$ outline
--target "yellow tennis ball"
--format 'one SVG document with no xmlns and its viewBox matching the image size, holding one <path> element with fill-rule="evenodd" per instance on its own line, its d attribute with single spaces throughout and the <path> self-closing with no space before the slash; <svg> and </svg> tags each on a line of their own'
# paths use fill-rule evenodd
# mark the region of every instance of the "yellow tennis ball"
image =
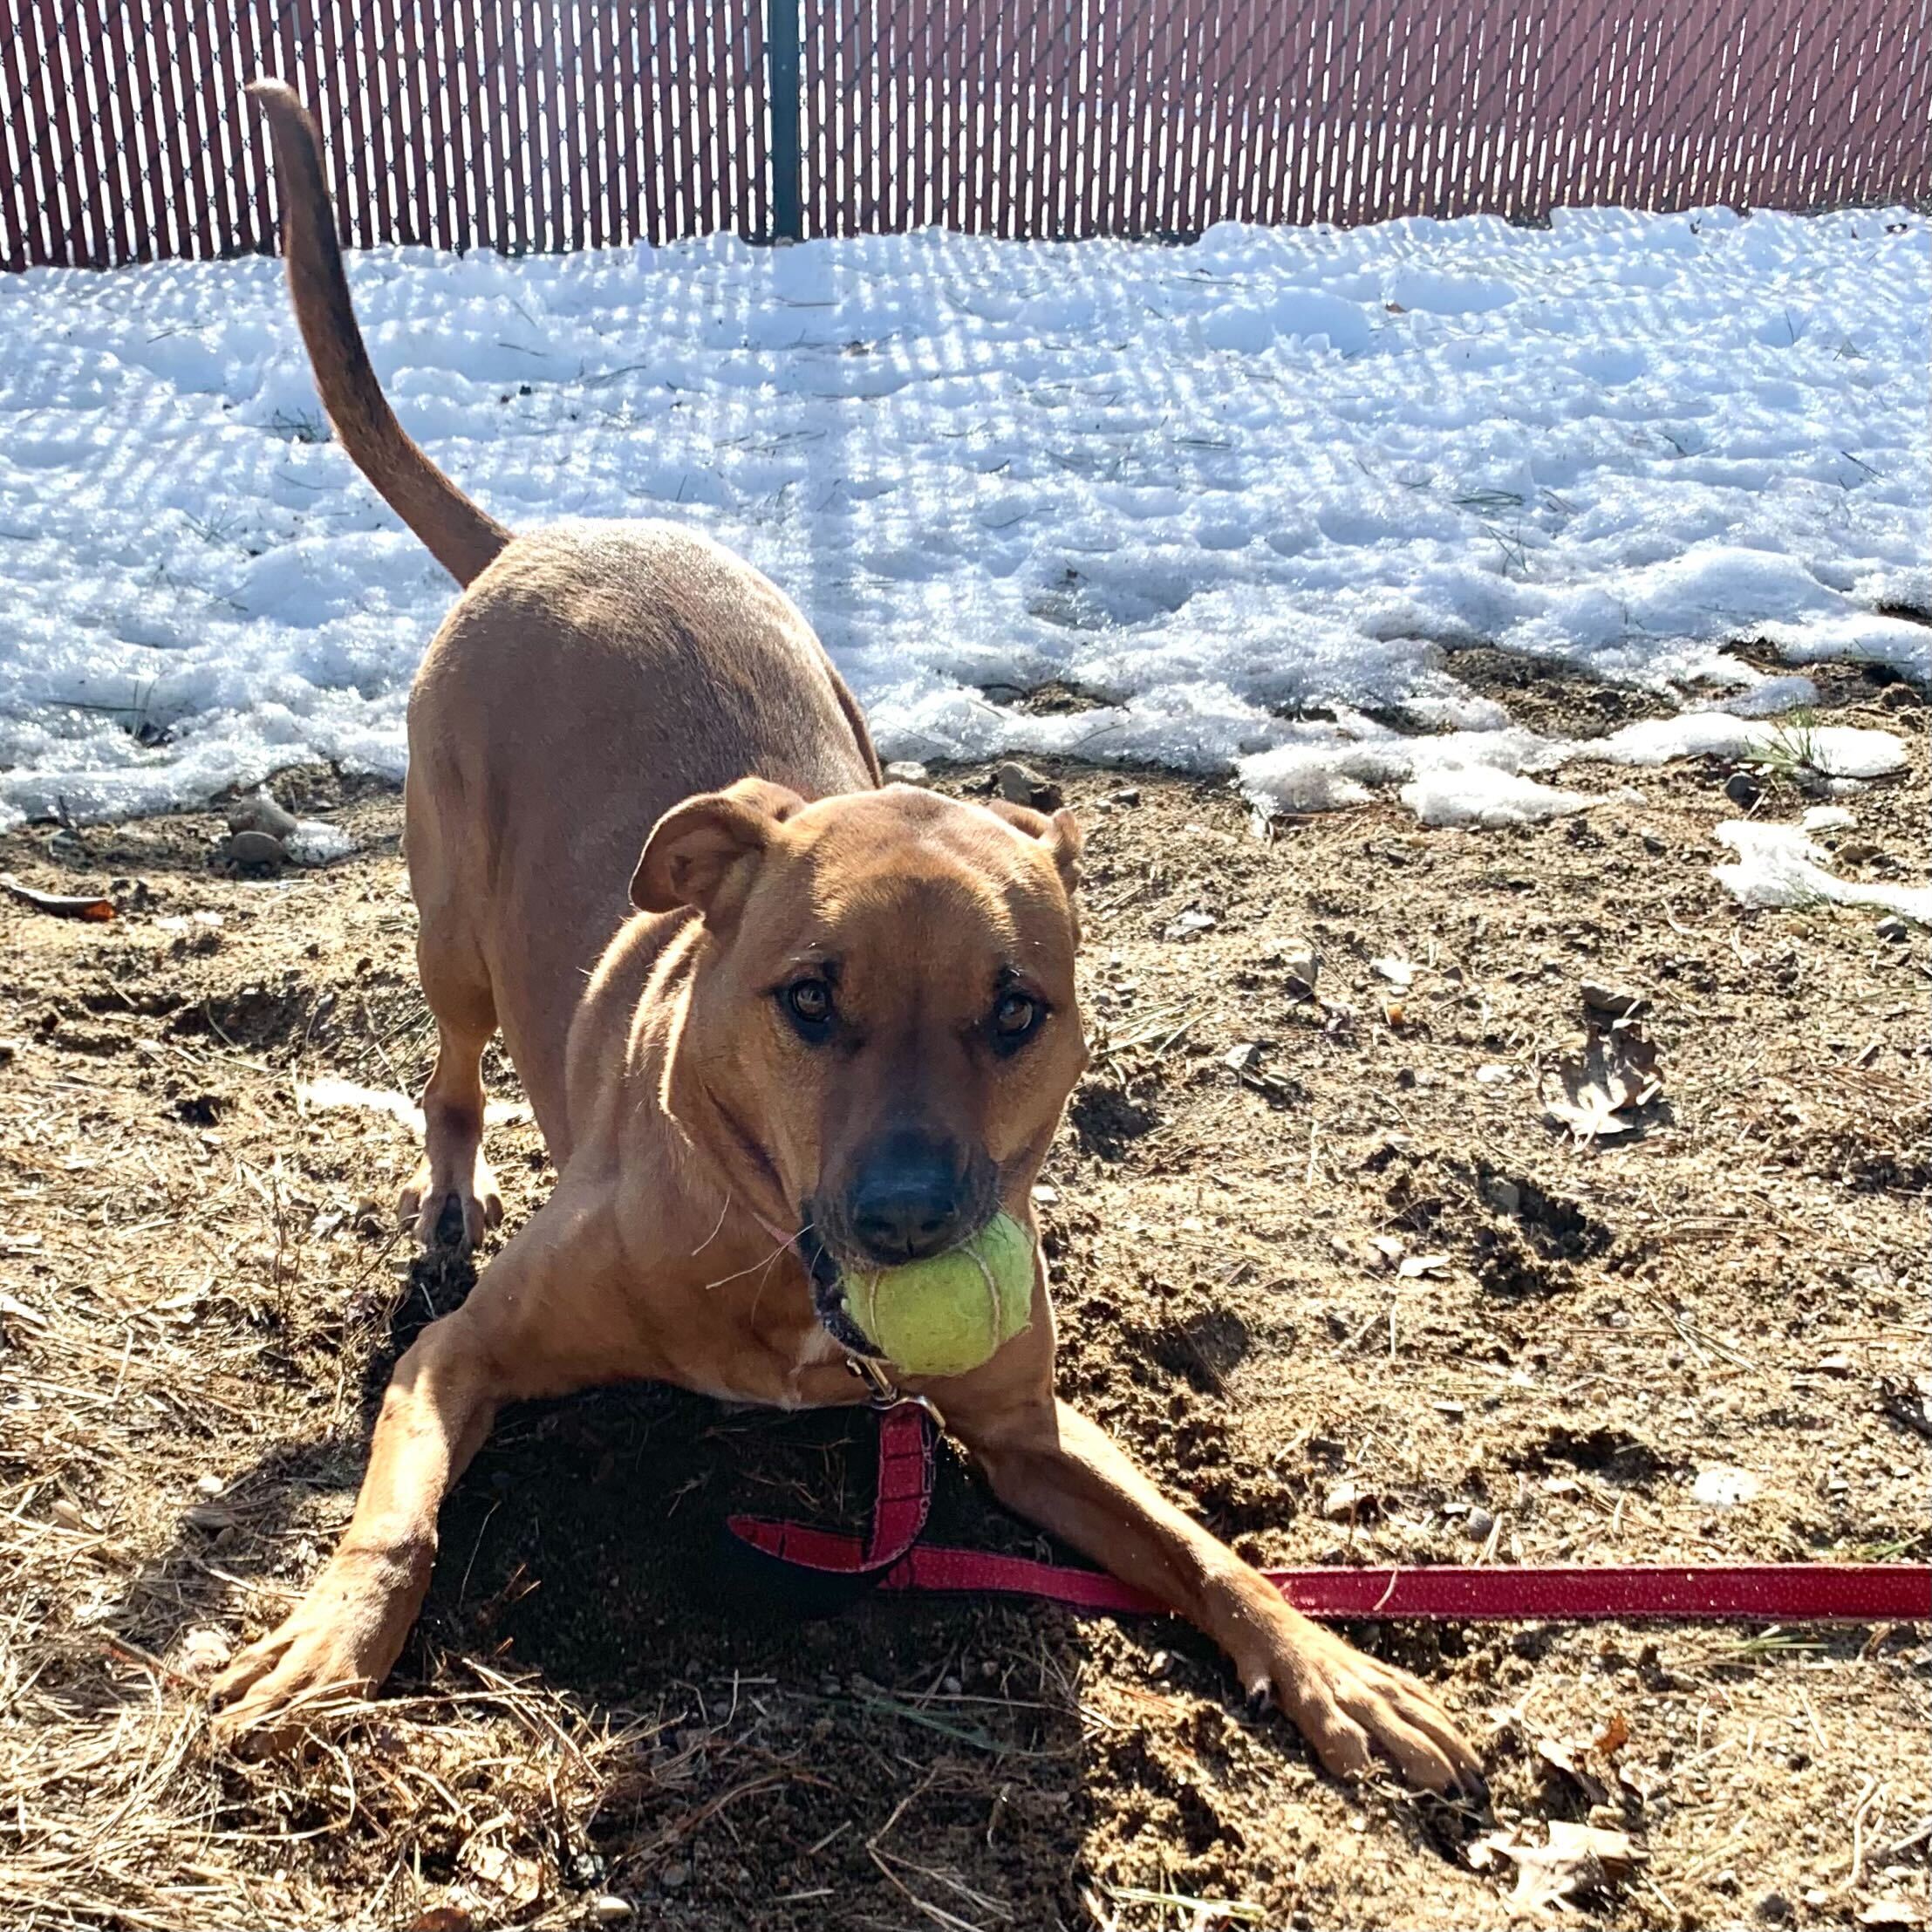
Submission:
<svg viewBox="0 0 1932 1932">
<path fill-rule="evenodd" d="M 937 1256 L 875 1273 L 846 1273 L 841 1280 L 846 1312 L 892 1363 L 911 1376 L 959 1376 L 985 1363 L 1004 1343 L 1028 1327 L 1034 1280 L 1034 1249 L 1032 1236 L 1020 1223 L 1003 1212 L 968 1242 Z"/>
</svg>

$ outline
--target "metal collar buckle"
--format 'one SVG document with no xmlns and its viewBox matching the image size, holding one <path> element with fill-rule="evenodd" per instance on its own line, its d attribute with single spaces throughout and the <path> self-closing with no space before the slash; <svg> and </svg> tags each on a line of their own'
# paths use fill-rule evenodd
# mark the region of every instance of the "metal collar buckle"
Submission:
<svg viewBox="0 0 1932 1932">
<path fill-rule="evenodd" d="M 866 1356 L 849 1354 L 846 1364 L 852 1373 L 866 1384 L 869 1391 L 869 1406 L 877 1410 L 886 1410 L 904 1403 L 909 1403 L 924 1410 L 936 1426 L 943 1430 L 946 1425 L 941 1412 L 928 1396 L 923 1394 L 908 1396 L 898 1389 L 874 1360 Z"/>
</svg>

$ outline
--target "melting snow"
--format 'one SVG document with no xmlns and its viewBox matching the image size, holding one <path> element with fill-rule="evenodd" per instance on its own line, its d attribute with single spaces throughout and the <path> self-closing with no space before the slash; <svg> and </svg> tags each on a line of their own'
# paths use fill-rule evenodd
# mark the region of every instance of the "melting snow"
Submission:
<svg viewBox="0 0 1932 1932">
<path fill-rule="evenodd" d="M 1799 682 L 1766 678 L 1724 652 L 1727 640 L 1767 638 L 1793 661 L 1857 655 L 1932 673 L 1932 631 L 1881 611 L 1927 605 L 1929 222 L 1896 209 L 1800 217 L 1589 210 L 1525 230 L 1485 217 L 1335 231 L 1218 228 L 1193 246 L 1021 244 L 930 233 L 756 251 L 728 239 L 521 260 L 390 249 L 351 260 L 373 355 L 406 424 L 461 484 L 515 529 L 574 515 L 684 518 L 748 555 L 802 604 L 868 707 L 887 756 L 984 755 L 1000 749 L 1150 758 L 1205 770 L 1273 754 L 1255 791 L 1305 809 L 1396 782 L 1439 804 L 1455 767 L 1525 778 L 1553 762 L 1533 744 L 1498 749 L 1505 713 L 1457 678 L 1456 646 L 1485 641 L 1653 688 L 1730 690 L 1739 713 L 1804 702 Z M 275 263 L 253 260 L 0 277 L 0 812 L 114 816 L 200 798 L 304 758 L 399 773 L 406 687 L 452 587 L 327 440 Z M 1310 707 L 1397 713 L 1441 736 L 1389 742 L 1308 729 Z M 1042 717 L 1012 700 L 1048 678 L 1090 693 L 1094 709 Z M 1742 728 L 1708 711 L 1671 724 L 1691 734 Z M 1532 793 L 1484 777 L 1491 802 Z"/>
</svg>

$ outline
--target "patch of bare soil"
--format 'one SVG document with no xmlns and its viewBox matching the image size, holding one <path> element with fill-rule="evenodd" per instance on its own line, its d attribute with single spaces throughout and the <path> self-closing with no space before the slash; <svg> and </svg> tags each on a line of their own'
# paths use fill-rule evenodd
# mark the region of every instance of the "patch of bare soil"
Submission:
<svg viewBox="0 0 1932 1932">
<path fill-rule="evenodd" d="M 863 1417 L 775 1417 L 640 1389 L 511 1412 L 449 1505 L 430 1607 L 386 1696 L 328 1724 L 297 1762 L 238 1762 L 210 1748 L 199 1687 L 310 1578 L 348 1512 L 385 1373 L 413 1328 L 466 1291 L 463 1272 L 410 1263 L 388 1212 L 413 1157 L 400 1123 L 302 1098 L 318 1075 L 413 1090 L 427 1062 L 392 794 L 311 771 L 280 782 L 290 803 L 344 823 L 362 850 L 329 871 L 249 881 L 211 866 L 212 816 L 0 840 L 0 868 L 48 890 L 108 889 L 122 916 L 86 926 L 0 902 L 0 1914 L 9 1924 L 160 1927 L 638 1922 L 672 1927 L 1505 1927 L 1517 1870 L 1602 1927 L 1922 1922 L 1929 1909 L 1926 1629 L 1363 1626 L 1356 1639 L 1435 1679 L 1489 1753 L 1494 1816 L 1324 1781 L 1279 1717 L 1250 1717 L 1211 1648 L 1179 1625 L 988 1601 L 819 1601 L 734 1559 L 720 1538 L 729 1511 L 856 1518 L 870 1477 Z M 1389 804 L 1255 833 L 1228 789 L 1150 775 L 1058 772 L 1090 833 L 1085 1000 L 1097 1053 L 1044 1176 L 1068 1394 L 1092 1408 L 1188 1505 L 1258 1560 L 1423 1563 L 1926 1558 L 1926 1357 L 1927 937 L 1887 939 L 1864 911 L 1741 912 L 1710 877 L 1724 772 L 1689 765 L 1638 777 L 1645 801 L 1520 832 L 1425 831 Z M 1584 1033 L 1586 981 L 1639 996 L 1662 1091 L 1628 1098 L 1631 1130 L 1587 1144 L 1543 1120 L 1542 1075 Z M 1923 877 L 1929 765 L 1921 710 L 1846 678 L 1826 708 L 1912 739 L 1911 777 L 1859 794 L 1843 870 Z M 946 1464 L 934 1533 L 1017 1549 L 1041 1546 Z M 532 1127 L 492 1133 L 513 1227 L 551 1181 Z M 1544 1847 L 1550 1825 L 1627 1833 L 1635 1863 Z M 1787 819 L 1806 802 L 1777 780 L 1755 809 Z"/>
</svg>

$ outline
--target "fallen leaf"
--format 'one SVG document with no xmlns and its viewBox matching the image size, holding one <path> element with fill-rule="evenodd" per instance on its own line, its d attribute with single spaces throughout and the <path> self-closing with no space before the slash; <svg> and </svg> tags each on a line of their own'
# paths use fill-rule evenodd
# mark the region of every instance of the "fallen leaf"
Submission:
<svg viewBox="0 0 1932 1932">
<path fill-rule="evenodd" d="M 536 1904 L 543 1894 L 543 1869 L 537 1860 L 516 1853 L 500 1844 L 474 1837 L 467 1840 L 458 1856 L 457 1864 L 483 1886 L 502 1895 L 497 1910 L 517 1915 Z"/>
<path fill-rule="evenodd" d="M 1375 1506 L 1375 1498 L 1372 1493 L 1350 1479 L 1344 1479 L 1333 1485 L 1328 1492 L 1322 1505 L 1322 1515 L 1329 1520 L 1340 1520 L 1371 1512 Z"/>
<path fill-rule="evenodd" d="M 1884 1899 L 1874 1899 L 1859 1915 L 1859 1924 L 1865 1926 L 1922 1926 L 1926 1921 L 1924 1908 L 1914 1899 L 1892 1895 Z"/>
<path fill-rule="evenodd" d="M 1903 1376 L 1881 1376 L 1879 1382 L 1881 1402 L 1885 1412 L 1920 1435 L 1932 1440 L 1932 1377 L 1922 1375 L 1908 1379 Z"/>
<path fill-rule="evenodd" d="M 99 895 L 71 896 L 51 893 L 21 885 L 11 873 L 0 874 L 0 886 L 17 900 L 51 916 L 98 922 L 110 921 L 116 916 L 110 900 Z"/>
<path fill-rule="evenodd" d="M 234 1646 L 226 1632 L 209 1627 L 200 1627 L 187 1631 L 175 1648 L 174 1664 L 184 1674 L 195 1678 L 208 1678 L 231 1661 Z"/>
<path fill-rule="evenodd" d="M 1924 1922 L 1922 1909 L 1912 1900 L 1900 1894 L 1876 1900 L 1858 1913 L 1857 1922 L 1862 1926 L 1892 1928 L 1916 1928 Z"/>
<path fill-rule="evenodd" d="M 1589 1142 L 1638 1131 L 1644 1123 L 1635 1116 L 1658 1098 L 1662 1091 L 1656 1046 L 1633 1026 L 1608 1034 L 1593 1025 L 1581 1051 L 1560 1057 L 1544 1073 L 1540 1088 L 1546 1121 L 1568 1127 L 1577 1138 Z"/>
<path fill-rule="evenodd" d="M 1621 1711 L 1614 1711 L 1592 1739 L 1592 1749 L 1608 1759 L 1613 1759 L 1628 1741 L 1630 1733 L 1628 1719 Z"/>
<path fill-rule="evenodd" d="M 1645 1858 L 1625 1832 L 1553 1819 L 1548 1823 L 1546 1841 L 1539 1845 L 1528 1841 L 1521 1826 L 1487 1834 L 1471 1846 L 1467 1856 L 1473 1869 L 1489 1870 L 1505 1859 L 1517 1867 L 1516 1883 L 1510 1900 L 1512 1905 L 1539 1915 L 1604 1890 L 1628 1875 Z"/>
<path fill-rule="evenodd" d="M 1621 988 L 1586 980 L 1580 987 L 1585 1007 L 1594 1013 L 1600 1014 L 1614 1021 L 1625 1021 L 1647 1003 L 1646 996 Z"/>
<path fill-rule="evenodd" d="M 1548 1737 L 1537 1739 L 1534 1752 L 1543 1766 L 1560 1773 L 1573 1783 L 1592 1806 L 1607 1803 L 1609 1794 L 1608 1786 L 1582 1762 L 1589 1747 L 1571 1744 Z"/>
</svg>

